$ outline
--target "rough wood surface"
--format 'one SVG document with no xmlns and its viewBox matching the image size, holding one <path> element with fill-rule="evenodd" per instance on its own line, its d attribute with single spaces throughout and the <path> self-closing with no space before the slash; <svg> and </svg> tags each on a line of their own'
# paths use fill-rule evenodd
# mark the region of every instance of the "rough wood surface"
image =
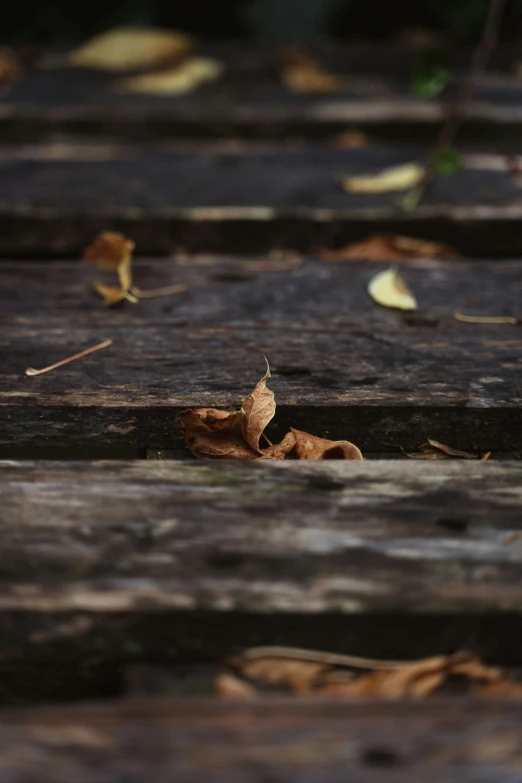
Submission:
<svg viewBox="0 0 522 783">
<path fill-rule="evenodd" d="M 303 644 L 362 654 L 406 658 L 469 647 L 491 660 L 520 663 L 521 602 L 522 546 L 520 537 L 521 463 L 431 463 L 246 463 L 106 462 L 92 463 L 6 462 L 0 462 L 0 653 L 4 663 L 23 659 L 105 661 L 125 659 L 215 659 L 254 643 Z"/>
<path fill-rule="evenodd" d="M 248 260 L 201 258 L 140 262 L 135 265 L 135 281 L 144 289 L 184 281 L 188 292 L 107 310 L 91 289 L 91 281 L 98 273 L 86 264 L 5 262 L 0 265 L 0 439 L 3 456 L 36 456 L 35 447 L 65 448 L 80 458 L 86 448 L 183 449 L 175 418 L 184 407 L 236 405 L 254 386 L 263 370 L 262 352 L 270 359 L 278 412 L 270 431 L 275 440 L 291 426 L 334 438 L 351 438 L 363 451 L 400 453 L 399 446 L 414 451 L 428 436 L 466 450 L 519 451 L 522 432 L 519 326 L 457 323 L 453 318 L 454 310 L 483 315 L 519 315 L 521 262 L 419 262 L 404 264 L 401 272 L 414 291 L 422 308 L 416 313 L 405 314 L 375 306 L 366 292 L 367 282 L 386 265 L 372 262 L 331 263 L 307 260 L 300 269 L 276 272 L 253 272 Z M 43 367 L 109 337 L 115 342 L 111 348 L 37 378 L 24 377 L 26 366 Z"/>
<path fill-rule="evenodd" d="M 335 72 L 347 75 L 348 83 L 345 92 L 319 95 L 293 94 L 283 86 L 280 76 L 280 50 L 254 45 L 205 46 L 205 50 L 225 63 L 227 71 L 222 80 L 184 96 L 150 96 L 125 94 L 114 90 L 115 80 L 96 72 L 63 69 L 49 70 L 31 67 L 0 103 L 0 139 L 17 141 L 26 140 L 41 141 L 45 134 L 102 135 L 112 134 L 127 139 L 156 139 L 162 136 L 208 137 L 235 134 L 244 137 L 279 137 L 293 133 L 307 137 L 327 136 L 355 125 L 379 133 L 402 132 L 403 138 L 426 127 L 432 131 L 443 115 L 444 107 L 442 101 L 417 99 L 411 90 L 411 84 L 422 50 L 388 45 L 368 46 L 350 43 L 350 46 L 325 47 L 314 50 L 320 63 Z M 494 132 L 500 123 L 521 129 L 522 119 L 520 104 L 522 84 L 512 73 L 513 64 L 520 58 L 516 46 L 497 53 L 492 70 L 484 79 L 467 110 L 468 120 L 476 134 L 478 124 L 489 126 Z M 458 79 L 470 56 L 470 52 L 447 50 L 447 62 Z"/>
<path fill-rule="evenodd" d="M 339 181 L 344 176 L 378 171 L 387 166 L 425 158 L 426 151 L 418 147 L 371 147 L 360 149 L 282 146 L 264 150 L 216 145 L 182 150 L 175 146 L 108 150 L 97 159 L 80 148 L 61 150 L 44 146 L 14 151 L 6 146 L 0 152 L 0 254 L 48 256 L 80 252 L 98 231 L 109 226 L 132 234 L 141 253 L 170 252 L 179 247 L 194 251 L 263 252 L 279 245 L 311 250 L 355 239 L 371 230 L 395 230 L 441 239 L 469 254 L 508 254 L 522 251 L 520 224 L 522 205 L 520 181 L 507 171 L 505 156 L 468 156 L 463 171 L 439 178 L 422 204 L 411 214 L 399 209 L 397 193 L 365 195 L 344 193 Z"/>
<path fill-rule="evenodd" d="M 490 783 L 516 783 L 520 780 L 522 707 L 516 704 L 483 704 L 468 700 L 427 704 L 346 704 L 321 701 L 277 700 L 266 703 L 230 704 L 201 700 L 190 703 L 174 700 L 135 700 L 95 705 L 10 711 L 0 715 L 0 776 L 11 783 L 103 783 L 119 781 L 197 783 L 201 781 L 259 783 L 270 780 L 279 783 L 415 783 L 421 778 L 432 783 Z"/>
</svg>

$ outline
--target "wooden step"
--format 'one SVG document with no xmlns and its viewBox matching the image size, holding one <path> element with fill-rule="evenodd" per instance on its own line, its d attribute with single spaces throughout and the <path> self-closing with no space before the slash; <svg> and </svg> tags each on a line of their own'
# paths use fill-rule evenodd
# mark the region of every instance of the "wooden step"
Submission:
<svg viewBox="0 0 522 783">
<path fill-rule="evenodd" d="M 0 619 L 2 663 L 35 661 L 215 660 L 254 644 L 302 645 L 387 658 L 411 658 L 469 648 L 491 661 L 520 665 L 522 548 L 520 506 L 521 464 L 449 461 L 430 463 L 386 461 L 317 463 L 174 462 L 0 462 Z"/>
<path fill-rule="evenodd" d="M 178 283 L 188 284 L 187 293 L 106 309 L 90 286 L 99 273 L 84 263 L 1 262 L 0 269 L 0 444 L 3 457 L 38 456 L 38 448 L 62 449 L 79 459 L 86 448 L 113 449 L 185 449 L 175 422 L 180 411 L 189 407 L 237 405 L 262 376 L 264 352 L 271 364 L 278 411 L 268 436 L 276 442 L 292 426 L 333 438 L 349 438 L 365 452 L 400 454 L 400 447 L 413 452 L 429 437 L 472 452 L 519 452 L 522 426 L 519 377 L 521 340 L 518 326 L 460 323 L 452 317 L 456 310 L 479 315 L 519 315 L 521 262 L 420 261 L 403 264 L 400 271 L 419 299 L 420 310 L 410 313 L 380 308 L 365 291 L 372 276 L 386 267 L 386 263 L 305 261 L 300 268 L 269 272 L 255 271 L 251 259 L 205 258 L 198 262 L 168 259 L 135 263 L 135 281 L 143 289 Z M 26 367 L 42 368 L 110 337 L 113 347 L 39 377 L 24 377 Z M 91 456 L 119 454 L 100 450 Z"/>
<path fill-rule="evenodd" d="M 275 247 L 292 247 L 305 252 L 340 245 L 379 229 L 443 240 L 469 255 L 521 253 L 522 241 L 519 226 L 522 211 L 520 181 L 508 171 L 505 156 L 465 155 L 465 168 L 459 173 L 440 177 L 416 211 L 407 214 L 400 207 L 398 193 L 358 194 L 344 192 L 340 182 L 344 176 L 377 172 L 390 165 L 426 160 L 427 151 L 419 147 L 374 146 L 361 149 L 279 146 L 262 149 L 242 145 L 233 149 L 222 144 L 180 147 L 173 142 L 170 146 L 120 148 L 112 146 L 100 152 L 78 146 L 60 148 L 45 146 L 0 150 L 0 254 L 48 256 L 78 254 L 99 230 L 110 227 L 131 233 L 141 254 L 168 253 L 180 248 L 192 252 L 266 252 Z"/>
<path fill-rule="evenodd" d="M 412 91 L 412 81 L 423 50 L 381 43 L 368 46 L 351 42 L 349 46 L 334 45 L 314 48 L 313 54 L 322 65 L 348 78 L 347 89 L 339 93 L 296 94 L 286 89 L 281 78 L 281 49 L 253 44 L 205 45 L 201 53 L 217 58 L 225 65 L 226 73 L 223 79 L 184 96 L 131 95 L 114 89 L 118 79 L 92 71 L 62 68 L 49 70 L 30 65 L 22 80 L 2 100 L 0 116 L 0 139 L 14 141 L 41 141 L 59 134 L 71 137 L 112 135 L 121 139 L 146 140 L 179 136 L 194 138 L 239 135 L 243 138 L 274 138 L 292 135 L 308 138 L 327 138 L 350 127 L 362 128 L 382 137 L 397 136 L 407 140 L 413 134 L 432 134 L 445 113 L 445 103 L 441 99 L 426 100 L 417 98 Z M 492 142 L 508 130 L 520 135 L 522 83 L 512 72 L 521 55 L 516 47 L 507 47 L 496 54 L 490 70 L 479 85 L 466 111 L 467 125 L 476 141 L 477 133 L 486 129 Z M 446 50 L 447 62 L 457 81 L 471 58 L 471 50 Z M 454 86 L 447 89 L 450 96 L 454 91 Z"/>
<path fill-rule="evenodd" d="M 75 783 L 79 781 L 131 780 L 135 783 L 148 783 L 152 778 L 160 783 L 175 779 L 179 783 L 198 783 L 211 779 L 217 783 L 239 780 L 250 783 L 266 780 L 300 783 L 304 780 L 330 783 L 416 783 L 420 776 L 431 783 L 449 783 L 457 779 L 469 783 L 515 783 L 519 780 L 522 707 L 517 704 L 486 704 L 471 700 L 441 701 L 430 704 L 348 704 L 311 700 L 275 700 L 244 705 L 209 701 L 154 700 L 127 701 L 93 705 L 14 710 L 0 714 L 0 776 L 14 783 Z"/>
</svg>

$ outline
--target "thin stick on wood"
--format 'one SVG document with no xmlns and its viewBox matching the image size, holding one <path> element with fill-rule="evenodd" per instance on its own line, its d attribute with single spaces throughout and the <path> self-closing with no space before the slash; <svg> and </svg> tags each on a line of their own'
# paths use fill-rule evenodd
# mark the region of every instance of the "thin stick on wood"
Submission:
<svg viewBox="0 0 522 783">
<path fill-rule="evenodd" d="M 522 319 L 510 316 L 471 316 L 455 312 L 454 315 L 455 320 L 467 323 L 494 324 L 509 324 L 516 325 L 521 323 Z"/>
<path fill-rule="evenodd" d="M 276 646 L 263 646 L 248 649 L 242 652 L 239 657 L 244 659 L 267 658 L 288 658 L 303 661 L 310 661 L 332 665 L 345 666 L 355 668 L 383 670 L 390 670 L 403 667 L 410 662 L 404 661 L 398 661 L 367 658 L 363 657 L 290 647 Z"/>
<path fill-rule="evenodd" d="M 25 370 L 26 376 L 33 377 L 43 374 L 60 367 L 75 360 L 82 358 L 85 356 L 112 345 L 112 340 L 109 339 L 83 351 L 58 362 L 52 365 L 39 370 L 30 367 Z"/>
<path fill-rule="evenodd" d="M 447 147 L 451 147 L 464 120 L 464 116 L 467 106 L 497 44 L 506 0 L 491 0 L 481 40 L 473 52 L 468 69 L 462 80 L 455 99 L 449 105 L 445 120 L 442 126 L 435 146 L 427 161 L 424 175 L 418 185 L 413 188 L 406 196 L 403 203 L 404 209 L 413 209 L 418 206 L 427 193 L 437 177 L 437 162 L 439 153 Z"/>
<path fill-rule="evenodd" d="M 188 286 L 184 284 L 174 284 L 176 285 L 167 286 L 154 289 L 142 290 L 136 287 L 131 288 L 131 293 L 138 299 L 154 298 L 183 292 L 187 290 Z"/>
</svg>

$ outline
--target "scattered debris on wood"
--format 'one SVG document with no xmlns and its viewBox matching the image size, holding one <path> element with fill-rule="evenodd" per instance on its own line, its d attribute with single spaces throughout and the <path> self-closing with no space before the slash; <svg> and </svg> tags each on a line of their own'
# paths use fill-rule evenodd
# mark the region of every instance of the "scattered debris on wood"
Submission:
<svg viewBox="0 0 522 783">
<path fill-rule="evenodd" d="M 292 428 L 279 444 L 271 444 L 264 435 L 264 430 L 275 414 L 276 406 L 273 392 L 267 388 L 266 383 L 270 375 L 269 363 L 266 359 L 266 372 L 254 389 L 242 402 L 240 410 L 230 411 L 208 408 L 183 411 L 180 416 L 182 434 L 189 449 L 197 458 L 205 459 L 281 460 L 286 458 L 303 459 L 322 459 L 363 460 L 362 455 L 358 448 L 347 441 L 332 441 L 316 437 Z M 262 450 L 258 444 L 262 435 L 270 445 Z"/>
<path fill-rule="evenodd" d="M 21 62 L 17 55 L 8 47 L 0 47 L 0 84 L 3 85 L 7 84 L 8 85 L 17 81 L 22 77 L 23 71 L 23 67 Z"/>
<path fill-rule="evenodd" d="M 479 459 L 477 455 L 464 451 L 458 450 L 432 439 L 428 439 L 428 442 L 419 447 L 418 453 L 411 453 L 403 452 L 410 458 L 414 459 L 429 460 L 454 458 L 463 459 Z"/>
<path fill-rule="evenodd" d="M 316 59 L 308 53 L 300 51 L 287 51 L 284 56 L 281 76 L 284 84 L 292 92 L 305 94 L 316 93 L 333 93 L 347 90 L 349 82 L 345 77 L 331 73 L 318 63 Z"/>
<path fill-rule="evenodd" d="M 137 75 L 121 81 L 117 84 L 117 89 L 128 92 L 150 94 L 181 95 L 193 91 L 202 85 L 220 79 L 224 72 L 224 65 L 216 59 L 205 57 L 191 57 L 168 69 L 155 72 Z"/>
</svg>

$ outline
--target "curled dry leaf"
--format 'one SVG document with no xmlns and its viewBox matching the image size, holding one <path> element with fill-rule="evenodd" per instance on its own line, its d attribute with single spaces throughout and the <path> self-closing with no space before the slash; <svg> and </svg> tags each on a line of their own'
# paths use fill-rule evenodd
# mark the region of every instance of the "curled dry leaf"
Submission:
<svg viewBox="0 0 522 783">
<path fill-rule="evenodd" d="M 295 438 L 295 452 L 298 459 L 307 460 L 331 460 L 335 459 L 346 460 L 363 460 L 363 457 L 359 449 L 353 444 L 347 441 L 333 441 L 308 434 L 304 432 L 291 428 L 291 432 Z"/>
<path fill-rule="evenodd" d="M 468 459 L 477 459 L 477 455 L 464 451 L 458 450 L 432 439 L 428 439 L 428 442 L 419 447 L 419 452 L 415 453 L 406 453 L 406 456 L 415 459 L 423 459 L 428 460 L 453 458 Z"/>
<path fill-rule="evenodd" d="M 419 309 L 415 298 L 403 279 L 400 277 L 396 268 L 393 267 L 376 275 L 370 282 L 368 288 L 368 293 L 375 302 L 385 307 L 398 309 L 409 311 Z"/>
<path fill-rule="evenodd" d="M 266 382 L 270 375 L 270 370 L 268 362 L 265 356 L 266 368 L 265 376 L 258 383 L 252 392 L 243 400 L 241 410 L 241 429 L 244 439 L 250 448 L 254 451 L 260 453 L 259 444 L 260 437 L 264 430 L 275 414 L 276 406 L 273 392 L 266 387 Z"/>
<path fill-rule="evenodd" d="M 138 299 L 131 293 L 132 283 L 131 265 L 134 242 L 119 232 L 105 231 L 100 234 L 85 252 L 84 259 L 92 262 L 98 267 L 107 271 L 116 271 L 119 281 L 119 286 L 109 286 L 98 282 L 94 282 L 94 287 L 108 306 L 114 305 L 125 299 L 135 303 Z"/>
<path fill-rule="evenodd" d="M 378 261 L 395 260 L 453 258 L 458 255 L 452 248 L 446 245 L 409 237 L 391 234 L 374 234 L 359 242 L 353 243 L 337 250 L 322 250 L 319 255 L 323 260 L 334 261 L 357 260 L 374 260 Z"/>
<path fill-rule="evenodd" d="M 295 51 L 287 53 L 284 58 L 282 73 L 282 81 L 290 91 L 303 94 L 318 93 L 328 93 L 339 92 L 347 89 L 348 83 L 346 78 L 329 72 L 325 69 L 308 53 Z"/>
<path fill-rule="evenodd" d="M 241 658 L 234 659 L 231 663 L 247 678 L 256 681 L 260 681 L 272 685 L 282 684 L 297 692 L 303 693 L 310 691 L 318 677 L 329 668 L 322 663 L 270 657 L 253 659 Z"/>
<path fill-rule="evenodd" d="M 115 72 L 123 72 L 133 70 L 147 70 L 178 62 L 190 52 L 194 44 L 193 39 L 181 32 L 152 28 L 132 28 L 120 27 L 96 36 L 68 54 L 66 62 L 71 66 Z"/>
<path fill-rule="evenodd" d="M 119 90 L 127 92 L 152 94 L 179 95 L 193 91 L 205 83 L 218 80 L 224 74 L 224 66 L 219 60 L 203 57 L 191 57 L 179 64 L 168 69 L 132 77 L 121 81 L 118 86 Z"/>
<path fill-rule="evenodd" d="M 345 177 L 342 181 L 342 185 L 346 192 L 371 194 L 406 190 L 419 184 L 425 173 L 425 167 L 419 163 L 413 162 L 388 167 L 374 174 Z"/>
<path fill-rule="evenodd" d="M 297 430 L 291 429 L 279 444 L 271 444 L 262 450 L 258 444 L 265 428 L 275 415 L 276 406 L 273 392 L 267 388 L 266 383 L 271 374 L 266 358 L 266 373 L 250 394 L 244 398 L 239 411 L 226 411 L 210 408 L 188 410 L 180 414 L 180 424 L 183 436 L 188 447 L 198 459 L 213 459 L 280 460 L 294 456 L 298 459 L 341 459 L 362 460 L 363 458 L 358 448 L 347 441 L 331 441 L 313 436 Z"/>
<path fill-rule="evenodd" d="M 222 673 L 216 677 L 214 684 L 217 694 L 222 697 L 230 699 L 248 701 L 253 699 L 257 694 L 256 689 L 251 685 L 243 681 L 229 673 Z"/>
</svg>

